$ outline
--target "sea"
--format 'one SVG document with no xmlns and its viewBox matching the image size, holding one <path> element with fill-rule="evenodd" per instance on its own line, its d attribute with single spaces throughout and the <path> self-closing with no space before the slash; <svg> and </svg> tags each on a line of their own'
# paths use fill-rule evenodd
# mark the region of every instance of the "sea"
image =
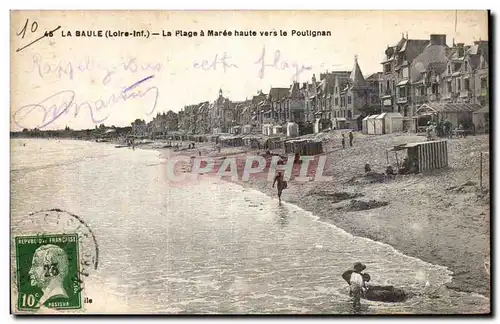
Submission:
<svg viewBox="0 0 500 324">
<path fill-rule="evenodd" d="M 29 215 L 38 211 L 56 208 L 77 215 L 91 228 L 99 248 L 98 267 L 84 276 L 83 311 L 87 313 L 150 314 L 354 314 L 346 283 L 340 275 L 358 261 L 365 264 L 371 277 L 370 284 L 392 285 L 411 294 L 413 298 L 401 303 L 387 303 L 362 300 L 361 314 L 456 314 L 489 312 L 490 300 L 480 295 L 447 290 L 444 285 L 452 279 L 453 273 L 443 266 L 432 264 L 404 255 L 388 245 L 350 234 L 332 224 L 322 222 L 313 214 L 287 202 L 279 205 L 278 200 L 257 191 L 207 176 L 201 176 L 200 180 L 183 185 L 171 183 L 166 174 L 169 150 L 116 148 L 111 144 L 86 141 L 47 139 L 11 139 L 11 243 L 16 235 L 30 233 Z"/>
</svg>

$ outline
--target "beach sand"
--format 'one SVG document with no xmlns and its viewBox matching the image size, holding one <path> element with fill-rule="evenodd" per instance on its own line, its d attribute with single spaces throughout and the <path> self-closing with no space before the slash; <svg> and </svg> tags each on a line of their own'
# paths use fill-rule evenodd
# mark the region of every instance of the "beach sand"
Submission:
<svg viewBox="0 0 500 324">
<path fill-rule="evenodd" d="M 489 182 L 489 153 L 489 135 L 480 135 L 448 140 L 449 168 L 424 174 L 398 176 L 394 179 L 371 183 L 364 181 L 364 166 L 368 161 L 375 172 L 384 172 L 387 164 L 386 150 L 397 144 L 426 141 L 423 136 L 389 134 L 389 135 L 369 136 L 355 133 L 354 146 L 342 149 L 339 132 L 331 132 L 323 143 L 327 158 L 323 176 L 334 176 L 331 182 L 302 182 L 291 180 L 282 197 L 284 201 L 294 204 L 319 216 L 322 221 L 329 222 L 352 234 L 388 244 L 405 254 L 434 264 L 446 266 L 454 273 L 452 282 L 446 288 L 463 292 L 475 292 L 490 298 L 490 277 L 485 267 L 490 262 L 490 205 Z M 254 150 L 241 147 L 223 148 L 219 154 L 213 143 L 196 143 L 195 149 L 179 151 L 172 154 L 191 157 L 204 156 L 219 158 L 235 156 L 244 160 L 247 155 L 263 154 L 263 150 Z M 277 198 L 276 189 L 272 189 L 272 183 L 267 181 L 267 168 L 258 176 L 252 177 L 247 181 L 237 181 L 240 185 L 255 189 Z M 483 152 L 483 189 L 479 188 L 479 152 Z M 239 170 L 245 163 L 239 163 Z M 280 150 L 272 152 L 284 154 Z M 389 159 L 394 160 L 393 154 Z"/>
</svg>

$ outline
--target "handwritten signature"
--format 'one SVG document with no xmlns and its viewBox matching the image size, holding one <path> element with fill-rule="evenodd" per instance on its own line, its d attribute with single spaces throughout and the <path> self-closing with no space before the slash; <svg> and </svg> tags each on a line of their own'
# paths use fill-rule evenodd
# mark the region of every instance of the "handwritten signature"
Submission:
<svg viewBox="0 0 500 324">
<path fill-rule="evenodd" d="M 97 70 L 104 71 L 105 74 L 102 80 L 103 85 L 107 85 L 111 81 L 111 77 L 120 70 L 135 73 L 139 71 L 153 71 L 160 72 L 162 65 L 161 63 L 151 64 L 150 63 L 144 64 L 138 62 L 136 58 L 129 58 L 114 66 L 108 67 L 103 66 L 93 58 L 87 56 L 85 59 L 77 63 L 71 61 L 65 62 L 61 60 L 57 62 L 53 62 L 45 58 L 45 59 L 39 54 L 35 54 L 33 57 L 33 62 L 31 69 L 27 71 L 29 73 L 36 72 L 41 79 L 53 78 L 56 80 L 62 80 L 63 78 L 74 79 L 76 73 Z"/>
<path fill-rule="evenodd" d="M 16 125 L 21 128 L 31 128 L 34 121 L 39 121 L 36 128 L 41 129 L 51 124 L 63 115 L 67 115 L 73 108 L 75 119 L 78 115 L 81 107 L 88 109 L 93 123 L 98 124 L 107 120 L 111 113 L 108 109 L 107 115 L 105 109 L 118 103 L 137 98 L 142 98 L 151 93 L 154 100 L 150 111 L 147 115 L 152 115 L 155 111 L 159 95 L 159 89 L 155 86 L 151 86 L 144 90 L 140 90 L 136 89 L 140 84 L 152 78 L 152 75 L 139 81 L 128 87 L 124 87 L 118 94 L 113 94 L 105 100 L 101 99 L 93 101 L 88 100 L 80 103 L 75 102 L 76 93 L 72 90 L 64 90 L 50 96 L 36 104 L 31 104 L 20 107 L 14 114 L 13 119 Z M 28 116 L 31 117 L 29 121 L 31 127 L 23 124 Z M 105 115 L 100 117 L 100 114 Z"/>
<path fill-rule="evenodd" d="M 259 75 L 260 80 L 264 78 L 266 68 L 273 68 L 279 70 L 285 70 L 294 69 L 294 72 L 292 76 L 292 80 L 297 80 L 300 74 L 306 70 L 311 70 L 313 66 L 305 66 L 296 62 L 297 61 L 289 62 L 285 61 L 281 59 L 281 51 L 277 49 L 274 53 L 274 57 L 272 63 L 266 63 L 265 59 L 266 55 L 266 49 L 264 45 L 259 60 L 253 64 L 260 64 Z"/>
</svg>

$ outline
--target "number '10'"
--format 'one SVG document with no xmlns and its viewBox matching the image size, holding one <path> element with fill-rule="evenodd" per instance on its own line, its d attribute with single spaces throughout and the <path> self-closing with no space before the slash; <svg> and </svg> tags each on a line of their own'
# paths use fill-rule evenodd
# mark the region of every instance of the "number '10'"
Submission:
<svg viewBox="0 0 500 324">
<path fill-rule="evenodd" d="M 23 294 L 22 299 L 22 307 L 27 307 L 25 306 L 32 307 L 35 305 L 35 296 L 32 294 L 26 295 L 28 294 Z"/>
<path fill-rule="evenodd" d="M 25 25 L 19 33 L 16 34 L 21 37 L 24 38 L 27 30 L 29 19 L 26 19 Z M 38 27 L 38 23 L 35 21 L 34 20 L 31 24 L 30 29 L 32 33 L 36 32 L 36 31 Z"/>
</svg>

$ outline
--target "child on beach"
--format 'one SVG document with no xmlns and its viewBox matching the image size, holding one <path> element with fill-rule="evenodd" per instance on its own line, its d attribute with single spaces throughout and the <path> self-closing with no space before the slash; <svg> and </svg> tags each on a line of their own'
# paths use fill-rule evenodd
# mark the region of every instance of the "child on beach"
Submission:
<svg viewBox="0 0 500 324">
<path fill-rule="evenodd" d="M 353 267 L 353 269 L 348 270 L 344 272 L 342 276 L 348 283 L 350 287 L 350 295 L 353 299 L 353 306 L 355 310 L 359 310 L 361 306 L 360 302 L 361 294 L 366 292 L 367 288 L 366 285 L 365 278 L 369 280 L 369 277 L 362 273 L 366 268 L 366 266 L 360 262 L 356 262 Z"/>
</svg>

